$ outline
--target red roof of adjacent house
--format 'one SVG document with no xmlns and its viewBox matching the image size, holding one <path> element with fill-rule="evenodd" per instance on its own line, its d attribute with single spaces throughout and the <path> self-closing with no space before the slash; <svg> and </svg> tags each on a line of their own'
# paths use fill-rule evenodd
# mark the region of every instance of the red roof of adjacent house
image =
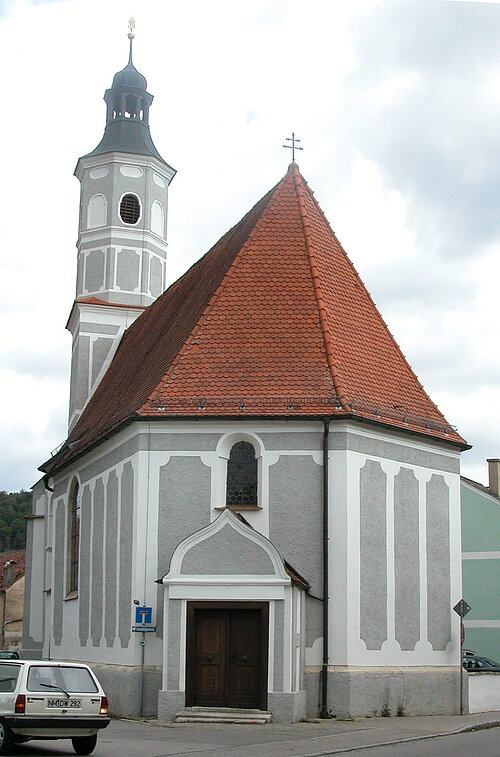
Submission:
<svg viewBox="0 0 500 757">
<path fill-rule="evenodd" d="M 334 234 L 296 164 L 292 163 L 283 179 L 251 209 L 247 215 L 142 314 L 127 331 L 110 366 L 54 463 L 58 464 L 80 452 L 131 417 L 287 416 L 353 415 L 465 445 L 428 396 L 391 335 L 370 296 Z"/>
<path fill-rule="evenodd" d="M 12 550 L 0 553 L 0 588 L 5 589 L 9 587 L 25 574 L 26 550 Z M 5 582 L 6 573 L 5 566 L 9 563 L 13 563 L 13 569 L 11 577 L 7 584 Z"/>
</svg>

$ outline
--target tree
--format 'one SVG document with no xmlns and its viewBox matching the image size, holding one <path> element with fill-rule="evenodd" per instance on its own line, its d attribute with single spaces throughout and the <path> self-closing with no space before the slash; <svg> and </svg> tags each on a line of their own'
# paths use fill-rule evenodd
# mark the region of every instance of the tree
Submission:
<svg viewBox="0 0 500 757">
<path fill-rule="evenodd" d="M 8 493 L 5 491 L 0 491 L 0 552 L 18 549 L 25 549 L 26 543 L 26 522 L 25 515 L 31 513 L 32 505 L 32 493 L 22 490 L 19 492 Z"/>
</svg>

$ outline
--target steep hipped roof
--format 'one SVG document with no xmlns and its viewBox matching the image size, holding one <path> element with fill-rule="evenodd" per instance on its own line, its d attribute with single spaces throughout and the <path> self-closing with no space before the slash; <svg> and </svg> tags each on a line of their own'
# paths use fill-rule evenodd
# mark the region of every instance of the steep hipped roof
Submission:
<svg viewBox="0 0 500 757">
<path fill-rule="evenodd" d="M 464 440 L 453 429 L 427 395 L 397 345 L 294 162 L 283 179 L 203 257 L 146 310 L 128 329 L 108 370 L 63 448 L 44 470 L 56 467 L 80 452 L 131 417 L 290 416 L 356 416 L 464 445 Z"/>
</svg>

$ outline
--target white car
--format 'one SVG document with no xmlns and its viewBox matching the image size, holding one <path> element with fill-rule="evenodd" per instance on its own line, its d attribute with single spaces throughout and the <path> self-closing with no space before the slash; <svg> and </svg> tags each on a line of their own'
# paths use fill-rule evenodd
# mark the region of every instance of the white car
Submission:
<svg viewBox="0 0 500 757">
<path fill-rule="evenodd" d="M 76 754 L 89 755 L 95 748 L 98 731 L 109 724 L 108 701 L 101 686 L 91 669 L 83 664 L 52 661 L 19 660 L 0 660 L 0 755 L 11 755 L 13 744 L 25 742 L 34 739 L 71 739 Z"/>
</svg>

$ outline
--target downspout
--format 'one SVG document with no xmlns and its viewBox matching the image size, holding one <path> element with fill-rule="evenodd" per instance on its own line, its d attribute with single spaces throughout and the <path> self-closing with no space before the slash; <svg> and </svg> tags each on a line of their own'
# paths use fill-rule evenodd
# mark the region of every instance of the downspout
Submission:
<svg viewBox="0 0 500 757">
<path fill-rule="evenodd" d="M 0 614 L 0 621 L 1 623 L 0 628 L 0 640 L 1 648 L 3 649 L 5 645 L 5 616 L 6 594 L 6 590 L 2 588 L 0 591 L 0 597 L 2 608 Z"/>
<path fill-rule="evenodd" d="M 43 476 L 43 481 L 46 491 L 53 492 L 54 490 L 54 488 L 49 485 L 49 482 L 50 474 L 47 474 Z"/>
<path fill-rule="evenodd" d="M 328 465 L 329 461 L 328 450 L 328 440 L 329 434 L 330 418 L 323 418 L 323 425 L 324 426 L 323 433 L 323 622 L 322 626 L 323 634 L 323 652 L 321 682 L 320 717 L 327 717 L 328 713 L 328 673 L 329 651 L 328 638 L 329 628 L 328 624 L 329 598 L 329 572 L 328 549 L 329 545 L 328 516 L 329 495 L 328 488 L 329 481 L 328 474 Z"/>
</svg>

